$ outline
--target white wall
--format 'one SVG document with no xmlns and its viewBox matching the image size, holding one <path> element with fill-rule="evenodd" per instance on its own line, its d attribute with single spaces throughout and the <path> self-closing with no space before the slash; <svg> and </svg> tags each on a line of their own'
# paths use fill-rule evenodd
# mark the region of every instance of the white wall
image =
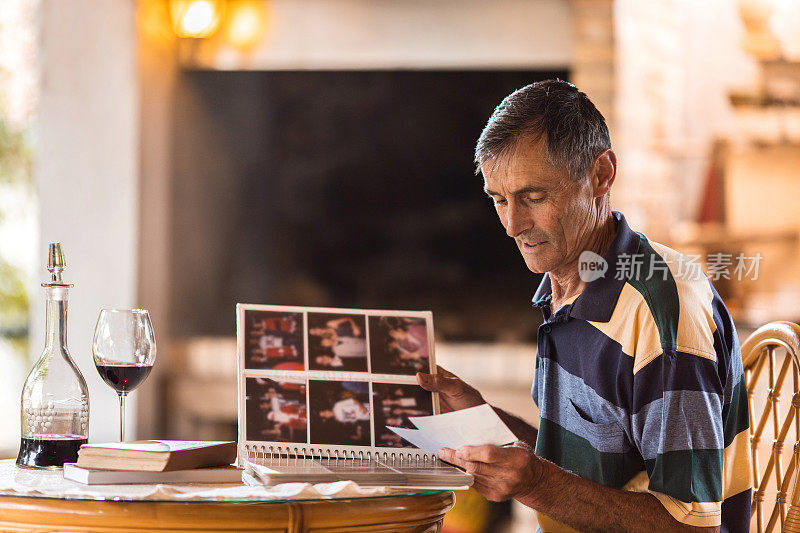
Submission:
<svg viewBox="0 0 800 533">
<path fill-rule="evenodd" d="M 572 56 L 572 29 L 569 0 L 270 0 L 267 4 L 269 24 L 262 42 L 246 57 L 225 44 L 222 37 L 198 43 L 194 64 L 209 68 L 232 69 L 329 69 L 524 68 L 560 68 L 569 64 Z"/>
<path fill-rule="evenodd" d="M 39 278 L 44 280 L 47 242 L 62 241 L 68 265 L 65 279 L 76 285 L 70 296 L 68 342 L 72 356 L 86 378 L 90 391 L 90 440 L 116 440 L 118 428 L 118 404 L 115 393 L 99 377 L 92 362 L 91 343 L 95 323 L 101 307 L 131 307 L 136 305 L 136 259 L 138 195 L 138 108 L 135 17 L 133 2 L 124 0 L 43 0 L 41 12 L 41 89 L 35 174 L 41 213 L 39 252 L 41 256 Z M 42 289 L 32 288 L 33 304 L 31 348 L 34 357 L 38 357 L 43 344 L 44 314 Z M 135 392 L 128 402 L 128 422 L 135 420 Z"/>
</svg>

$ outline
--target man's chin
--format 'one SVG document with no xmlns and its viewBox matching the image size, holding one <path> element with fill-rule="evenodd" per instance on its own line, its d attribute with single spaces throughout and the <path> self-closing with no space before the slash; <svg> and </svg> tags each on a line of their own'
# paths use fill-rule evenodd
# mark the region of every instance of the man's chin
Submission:
<svg viewBox="0 0 800 533">
<path fill-rule="evenodd" d="M 525 263 L 529 270 L 534 273 L 544 273 L 550 271 L 558 265 L 557 259 L 551 256 L 554 250 L 549 247 L 549 243 L 544 244 L 535 251 L 527 251 L 518 244 L 518 247 Z"/>
<path fill-rule="evenodd" d="M 551 270 L 553 267 L 549 264 L 550 262 L 539 260 L 535 260 L 531 258 L 524 258 L 526 265 L 531 272 L 540 274 L 545 273 Z"/>
</svg>

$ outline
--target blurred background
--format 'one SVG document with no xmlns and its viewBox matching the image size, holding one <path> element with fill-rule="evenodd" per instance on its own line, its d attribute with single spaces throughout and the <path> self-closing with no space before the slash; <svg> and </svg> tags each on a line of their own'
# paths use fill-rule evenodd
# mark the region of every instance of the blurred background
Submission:
<svg viewBox="0 0 800 533">
<path fill-rule="evenodd" d="M 151 311 L 159 348 L 156 370 L 128 400 L 129 437 L 235 439 L 236 435 L 235 302 L 434 310 L 437 361 L 477 386 L 490 401 L 537 422 L 530 394 L 540 313 L 529 304 L 540 277 L 530 273 L 498 223 L 471 163 L 474 144 L 493 108 L 513 89 L 553 76 L 571 81 L 590 96 L 609 122 L 620 166 L 611 204 L 650 238 L 699 257 L 734 315 L 742 337 L 768 320 L 800 320 L 800 1 L 792 0 L 435 0 L 2 0 L 0 11 L 0 457 L 15 457 L 19 439 L 19 396 L 24 378 L 43 347 L 46 243 L 63 242 L 70 283 L 69 347 L 91 391 L 90 440 L 114 440 L 118 419 L 115 395 L 92 368 L 91 337 L 101 307 L 144 307 Z M 529 530 L 531 517 L 521 507 L 489 506 L 473 493 L 459 495 L 462 511 L 448 516 L 448 531 Z M 736 279 L 737 257 L 752 258 L 743 277 Z"/>
</svg>

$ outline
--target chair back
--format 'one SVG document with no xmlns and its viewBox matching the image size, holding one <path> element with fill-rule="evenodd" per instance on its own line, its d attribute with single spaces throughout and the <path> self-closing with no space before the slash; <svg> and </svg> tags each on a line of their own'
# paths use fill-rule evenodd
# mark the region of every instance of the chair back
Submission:
<svg viewBox="0 0 800 533">
<path fill-rule="evenodd" d="M 798 481 L 797 471 L 800 464 L 800 326 L 790 322 L 772 322 L 761 327 L 748 337 L 741 347 L 748 397 L 753 480 L 756 485 L 751 510 L 755 520 L 751 525 L 751 530 L 760 533 L 779 531 L 790 533 L 800 533 L 800 493 L 797 489 Z M 788 437 L 792 446 L 784 448 Z M 782 397 L 787 399 L 784 406 L 781 401 Z"/>
</svg>

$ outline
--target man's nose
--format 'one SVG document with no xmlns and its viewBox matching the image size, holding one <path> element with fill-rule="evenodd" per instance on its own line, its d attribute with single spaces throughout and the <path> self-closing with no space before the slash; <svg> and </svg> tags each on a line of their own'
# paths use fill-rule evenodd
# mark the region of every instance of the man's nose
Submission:
<svg viewBox="0 0 800 533">
<path fill-rule="evenodd" d="M 506 215 L 507 216 L 506 225 L 506 229 L 507 235 L 513 238 L 530 229 L 530 221 L 528 216 L 524 209 L 518 206 L 516 206 L 514 202 L 509 202 Z"/>
</svg>

